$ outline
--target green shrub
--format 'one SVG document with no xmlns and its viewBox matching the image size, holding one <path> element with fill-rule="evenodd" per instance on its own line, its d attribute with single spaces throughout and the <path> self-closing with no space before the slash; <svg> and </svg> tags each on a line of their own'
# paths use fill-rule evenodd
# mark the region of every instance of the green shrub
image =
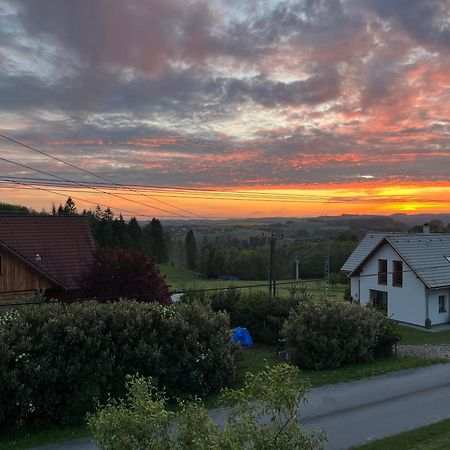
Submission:
<svg viewBox="0 0 450 450">
<path fill-rule="evenodd" d="M 333 300 L 310 301 L 297 308 L 290 316 L 283 326 L 283 334 L 286 339 L 289 357 L 292 362 L 302 368 L 309 369 L 319 369 L 336 368 L 346 364 L 368 361 L 379 356 L 387 356 L 391 353 L 393 344 L 399 340 L 399 336 L 396 330 L 396 325 L 391 322 L 381 313 L 371 308 L 359 306 L 359 304 Z"/>
<path fill-rule="evenodd" d="M 211 296 L 211 306 L 214 311 L 225 311 L 229 313 L 231 325 L 234 327 L 238 326 L 247 328 L 255 342 L 270 345 L 276 345 L 278 339 L 284 322 L 289 317 L 290 311 L 297 305 L 298 300 L 294 298 L 273 298 L 267 292 L 257 291 L 246 293 L 242 293 L 237 290 L 228 290 L 217 293 Z"/>
<path fill-rule="evenodd" d="M 177 449 L 184 450 L 235 450 L 256 449 L 265 450 L 318 449 L 323 447 L 323 434 L 319 432 L 306 433 L 298 421 L 299 407 L 305 400 L 309 385 L 306 381 L 301 380 L 298 369 L 292 366 L 281 364 L 254 375 L 248 374 L 243 388 L 236 391 L 226 391 L 222 395 L 223 400 L 235 404 L 227 411 L 229 415 L 223 430 L 212 421 L 202 403 L 197 400 L 181 403 L 177 413 L 168 411 L 165 396 L 157 390 L 150 380 L 143 378 L 130 378 L 127 384 L 128 394 L 125 400 L 109 402 L 88 417 L 88 424 L 95 439 L 103 450 L 117 450 L 153 449 L 162 450 Z"/>
<path fill-rule="evenodd" d="M 124 393 L 124 376 L 137 373 L 154 377 L 159 388 L 164 388 L 169 395 L 200 394 L 216 391 L 234 379 L 236 368 L 236 358 L 230 340 L 230 329 L 227 315 L 213 312 L 208 306 L 198 304 L 165 306 L 124 301 L 113 303 L 86 302 L 68 305 L 54 304 L 21 309 L 0 318 L 0 425 L 27 423 L 53 423 L 76 421 L 92 407 L 93 397 L 104 400 L 109 392 L 114 396 Z"/>
</svg>

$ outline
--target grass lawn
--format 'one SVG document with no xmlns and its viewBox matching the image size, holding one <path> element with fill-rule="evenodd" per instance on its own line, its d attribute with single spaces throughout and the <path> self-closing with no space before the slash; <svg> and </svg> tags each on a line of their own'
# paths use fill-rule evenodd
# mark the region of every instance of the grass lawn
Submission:
<svg viewBox="0 0 450 450">
<path fill-rule="evenodd" d="M 310 380 L 312 387 L 317 387 L 328 384 L 332 384 L 342 382 L 347 382 L 392 372 L 397 370 L 418 368 L 434 364 L 449 362 L 444 358 L 405 357 L 399 358 L 392 357 L 392 358 L 381 359 L 366 363 L 357 364 L 332 370 L 316 371 L 305 370 L 301 373 Z M 238 378 L 232 387 L 236 389 L 241 388 L 244 378 L 246 372 L 256 373 L 263 370 L 267 366 L 271 367 L 281 362 L 277 357 L 273 348 L 265 345 L 255 345 L 252 349 L 243 349 L 241 367 Z M 219 394 L 213 394 L 204 398 L 205 407 L 210 408 L 214 408 L 219 406 L 218 400 Z"/>
<path fill-rule="evenodd" d="M 405 326 L 399 326 L 399 330 L 401 335 L 401 339 L 400 344 L 450 344 L 450 331 L 446 331 L 436 332 L 425 331 Z"/>
<path fill-rule="evenodd" d="M 42 430 L 42 427 L 21 429 L 18 431 L 11 433 L 4 433 L 0 434 L 0 450 L 22 450 L 34 447 L 77 439 L 86 438 L 89 434 L 86 426 L 82 425 L 74 425 L 76 426 L 54 427 Z"/>
<path fill-rule="evenodd" d="M 416 368 L 447 361 L 439 358 L 421 358 L 410 357 L 406 358 L 390 358 L 367 363 L 354 365 L 334 370 L 329 370 L 317 372 L 304 370 L 303 375 L 309 378 L 313 387 L 322 386 L 322 385 L 355 380 L 403 369 Z M 0 434 L 0 450 L 18 450 L 90 436 L 86 426 L 79 426 L 56 427 L 45 430 L 27 429 L 14 433 Z M 236 389 L 241 387 L 244 379 L 244 373 L 249 372 L 256 373 L 262 370 L 267 366 L 273 366 L 281 362 L 276 356 L 274 348 L 264 345 L 255 345 L 253 348 L 242 350 L 242 358 L 238 378 L 232 387 Z M 203 398 L 206 408 L 213 408 L 218 407 L 218 394 L 213 394 Z"/>
<path fill-rule="evenodd" d="M 161 273 L 165 275 L 166 279 L 171 291 L 184 290 L 222 289 L 220 288 L 238 287 L 238 288 L 247 286 L 262 285 L 261 287 L 255 287 L 246 289 L 246 291 L 250 290 L 268 290 L 268 282 L 261 280 L 241 280 L 232 282 L 225 280 L 206 279 L 202 278 L 195 272 L 185 269 L 164 264 L 159 266 Z M 320 282 L 310 282 L 305 279 L 305 284 L 311 294 L 320 295 L 323 293 L 323 284 Z M 278 293 L 281 296 L 287 296 L 293 280 L 279 280 Z M 337 285 L 330 288 L 329 295 L 333 297 L 343 298 L 346 285 Z"/>
<path fill-rule="evenodd" d="M 440 422 L 390 437 L 385 438 L 357 448 L 363 450 L 446 450 L 450 448 L 450 420 L 445 420 Z"/>
<path fill-rule="evenodd" d="M 407 357 L 397 358 L 393 357 L 391 358 L 381 359 L 366 363 L 356 364 L 349 366 L 331 370 L 317 371 L 312 371 L 306 370 L 301 373 L 309 379 L 313 387 L 361 379 L 394 371 L 404 369 L 418 368 L 434 364 L 447 362 L 446 358 L 435 358 Z M 260 345 L 256 345 L 253 349 L 248 349 L 243 351 L 243 357 L 241 374 L 243 378 L 244 372 L 257 372 L 262 370 L 266 365 L 271 366 L 278 364 L 280 361 L 276 356 L 272 347 Z"/>
</svg>

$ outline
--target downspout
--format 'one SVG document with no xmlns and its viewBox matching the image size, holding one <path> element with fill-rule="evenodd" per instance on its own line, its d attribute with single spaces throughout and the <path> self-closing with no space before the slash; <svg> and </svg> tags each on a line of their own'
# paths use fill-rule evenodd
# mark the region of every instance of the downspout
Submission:
<svg viewBox="0 0 450 450">
<path fill-rule="evenodd" d="M 450 287 L 448 290 L 448 294 L 447 299 L 448 297 L 448 303 L 447 301 L 446 305 L 448 308 L 448 321 L 446 322 L 450 323 Z"/>
<path fill-rule="evenodd" d="M 426 300 L 426 313 L 425 328 L 430 329 L 431 327 L 431 321 L 429 318 L 429 290 L 426 286 L 425 288 Z"/>
<path fill-rule="evenodd" d="M 359 305 L 361 303 L 360 294 L 360 276 L 358 276 L 358 301 Z"/>
</svg>

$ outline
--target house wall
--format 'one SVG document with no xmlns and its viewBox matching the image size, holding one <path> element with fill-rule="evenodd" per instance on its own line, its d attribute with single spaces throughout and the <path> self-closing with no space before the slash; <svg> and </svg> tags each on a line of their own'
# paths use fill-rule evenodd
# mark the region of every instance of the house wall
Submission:
<svg viewBox="0 0 450 450">
<path fill-rule="evenodd" d="M 33 270 L 26 264 L 14 256 L 0 249 L 0 257 L 2 266 L 0 269 L 0 298 L 9 298 L 13 295 L 20 296 L 41 289 L 45 289 L 53 287 L 53 286 L 50 282 L 37 272 Z"/>
<path fill-rule="evenodd" d="M 428 297 L 429 318 L 430 318 L 432 325 L 446 323 L 450 321 L 449 300 L 450 297 L 448 289 L 441 289 L 439 290 L 429 290 Z M 446 298 L 446 312 L 442 313 L 439 313 L 439 296 L 443 294 Z"/>
<path fill-rule="evenodd" d="M 426 317 L 425 285 L 422 282 L 412 271 L 408 272 L 403 272 L 403 283 L 402 287 L 397 287 L 392 285 L 393 260 L 403 260 L 403 271 L 411 269 L 406 263 L 388 243 L 386 243 L 378 249 L 362 267 L 361 275 L 359 280 L 360 288 L 360 300 L 361 304 L 367 304 L 370 300 L 370 289 L 387 292 L 388 296 L 388 317 L 403 322 L 424 326 Z M 378 259 L 387 259 L 387 285 L 378 285 Z M 357 277 L 352 277 L 352 290 L 354 285 L 356 290 Z M 376 274 L 372 276 L 363 276 L 366 274 Z"/>
<path fill-rule="evenodd" d="M 351 296 L 355 301 L 359 301 L 360 299 L 360 292 L 359 294 L 360 287 L 359 285 L 360 281 L 360 277 L 358 276 L 352 276 L 350 280 Z"/>
</svg>

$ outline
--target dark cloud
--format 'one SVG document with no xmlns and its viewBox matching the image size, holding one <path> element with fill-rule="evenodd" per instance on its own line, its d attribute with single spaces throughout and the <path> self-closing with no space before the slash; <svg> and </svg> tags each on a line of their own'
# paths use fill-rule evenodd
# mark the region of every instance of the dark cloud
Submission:
<svg viewBox="0 0 450 450">
<path fill-rule="evenodd" d="M 367 5 L 384 19 L 391 21 L 393 26 L 400 26 L 405 30 L 421 44 L 433 47 L 444 47 L 448 48 L 450 45 L 450 37 L 449 6 L 448 1 L 444 0 L 366 0 Z"/>
<path fill-rule="evenodd" d="M 267 107 L 273 107 L 279 105 L 319 104 L 336 98 L 340 92 L 339 88 L 340 84 L 339 74 L 335 68 L 329 67 L 321 70 L 304 80 L 287 83 L 268 80 L 260 76 L 249 80 L 232 80 L 227 83 L 227 97 L 232 100 L 247 98 Z"/>
</svg>

